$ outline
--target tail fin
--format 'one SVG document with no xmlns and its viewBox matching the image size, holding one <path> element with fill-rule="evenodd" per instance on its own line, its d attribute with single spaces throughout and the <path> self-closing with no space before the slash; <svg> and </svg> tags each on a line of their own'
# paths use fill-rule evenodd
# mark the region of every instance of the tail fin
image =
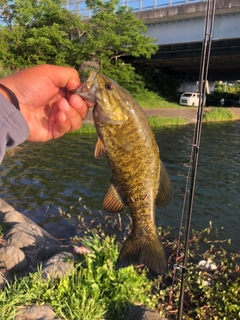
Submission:
<svg viewBox="0 0 240 320">
<path fill-rule="evenodd" d="M 162 243 L 161 243 L 157 234 L 153 236 L 153 235 L 144 238 L 131 234 L 128 239 L 124 243 L 119 255 L 115 268 L 117 270 L 121 268 L 124 268 L 133 264 L 143 264 L 148 267 L 152 271 L 158 274 L 162 274 L 166 273 L 167 269 L 167 263 Z"/>
</svg>

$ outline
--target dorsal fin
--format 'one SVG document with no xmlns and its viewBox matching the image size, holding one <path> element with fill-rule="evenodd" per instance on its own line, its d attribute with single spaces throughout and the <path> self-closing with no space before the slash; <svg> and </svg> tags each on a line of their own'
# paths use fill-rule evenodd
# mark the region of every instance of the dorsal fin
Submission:
<svg viewBox="0 0 240 320">
<path fill-rule="evenodd" d="M 113 213 L 117 213 L 121 212 L 125 210 L 126 206 L 123 202 L 118 193 L 114 185 L 111 183 L 104 199 L 103 204 L 103 208 L 107 211 Z"/>
<path fill-rule="evenodd" d="M 95 158 L 98 158 L 96 159 L 100 158 L 105 155 L 106 151 L 105 152 L 105 148 L 100 138 L 98 136 L 95 148 L 95 150 L 94 154 Z"/>
<path fill-rule="evenodd" d="M 160 209 L 161 209 L 169 205 L 171 202 L 173 194 L 173 189 L 172 184 L 169 177 L 167 172 L 164 166 L 160 160 L 160 183 L 158 192 L 156 200 L 156 206 Z"/>
</svg>

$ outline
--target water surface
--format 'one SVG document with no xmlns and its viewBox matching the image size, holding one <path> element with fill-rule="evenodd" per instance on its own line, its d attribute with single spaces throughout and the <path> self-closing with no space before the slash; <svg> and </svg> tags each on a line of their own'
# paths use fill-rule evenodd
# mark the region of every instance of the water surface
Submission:
<svg viewBox="0 0 240 320">
<path fill-rule="evenodd" d="M 92 219 L 102 214 L 102 224 L 106 223 L 103 217 L 111 215 L 102 211 L 102 201 L 110 180 L 110 173 L 108 165 L 104 158 L 98 160 L 93 157 L 96 135 L 68 135 L 60 139 L 46 143 L 25 143 L 14 150 L 14 155 L 6 156 L 0 168 L 1 197 L 10 204 L 46 229 L 58 238 L 68 238 L 74 235 L 81 226 L 80 213 L 87 219 Z M 211 220 L 214 228 L 220 228 L 219 234 L 222 239 L 231 238 L 235 248 L 239 251 L 238 240 L 240 232 L 239 212 L 240 200 L 240 166 L 239 162 L 240 150 L 240 122 L 231 123 L 203 125 L 192 222 L 192 228 L 198 230 L 208 227 Z M 160 149 L 161 157 L 171 178 L 174 188 L 174 197 L 171 205 L 163 210 L 156 210 L 156 222 L 165 227 L 169 226 L 173 228 L 173 233 L 177 235 L 181 213 L 190 154 L 193 137 L 194 126 L 186 126 L 156 130 L 155 135 Z M 126 217 L 127 212 L 120 215 Z M 60 214 L 65 211 L 65 215 Z"/>
</svg>

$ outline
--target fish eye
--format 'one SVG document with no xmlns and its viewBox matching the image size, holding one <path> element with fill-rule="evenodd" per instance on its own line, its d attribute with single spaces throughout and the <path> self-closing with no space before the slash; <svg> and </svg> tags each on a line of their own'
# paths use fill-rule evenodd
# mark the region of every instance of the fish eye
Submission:
<svg viewBox="0 0 240 320">
<path fill-rule="evenodd" d="M 113 90 L 114 88 L 113 84 L 109 83 L 106 83 L 105 86 L 106 89 L 109 90 Z"/>
</svg>

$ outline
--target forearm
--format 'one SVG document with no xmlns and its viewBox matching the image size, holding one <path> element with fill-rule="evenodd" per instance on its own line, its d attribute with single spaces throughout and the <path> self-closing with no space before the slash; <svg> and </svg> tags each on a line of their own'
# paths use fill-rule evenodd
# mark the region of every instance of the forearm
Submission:
<svg viewBox="0 0 240 320">
<path fill-rule="evenodd" d="M 29 129 L 27 123 L 24 118 L 20 111 L 18 111 L 14 105 L 8 101 L 7 96 L 6 98 L 0 93 L 0 164 L 4 156 L 5 150 L 10 149 L 18 145 L 28 139 L 29 133 Z"/>
</svg>

